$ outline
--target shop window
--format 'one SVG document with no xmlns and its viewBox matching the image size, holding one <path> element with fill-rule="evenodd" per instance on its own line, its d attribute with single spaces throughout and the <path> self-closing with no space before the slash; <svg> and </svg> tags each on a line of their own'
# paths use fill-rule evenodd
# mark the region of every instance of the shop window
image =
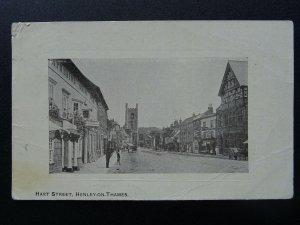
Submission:
<svg viewBox="0 0 300 225">
<path fill-rule="evenodd" d="M 53 139 L 49 139 L 49 164 L 55 163 L 54 162 L 54 140 Z"/>
</svg>

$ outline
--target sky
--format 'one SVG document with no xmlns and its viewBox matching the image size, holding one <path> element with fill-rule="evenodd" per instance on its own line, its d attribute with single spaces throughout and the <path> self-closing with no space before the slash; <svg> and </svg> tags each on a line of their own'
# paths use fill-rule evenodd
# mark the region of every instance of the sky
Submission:
<svg viewBox="0 0 300 225">
<path fill-rule="evenodd" d="M 212 104 L 214 111 L 219 106 L 221 101 L 218 93 L 226 67 L 228 59 L 220 58 L 174 58 L 166 59 L 162 58 L 148 59 L 123 59 L 72 59 L 81 72 L 101 89 L 106 102 L 109 108 L 108 113 L 109 119 L 113 118 L 122 126 L 125 122 L 125 103 L 128 103 L 128 107 L 134 107 L 138 102 L 139 127 L 148 127 L 152 126 L 160 128 L 168 126 L 176 119 L 184 119 L 193 115 L 193 113 L 197 114 L 202 113 L 207 110 L 208 104 Z"/>
</svg>

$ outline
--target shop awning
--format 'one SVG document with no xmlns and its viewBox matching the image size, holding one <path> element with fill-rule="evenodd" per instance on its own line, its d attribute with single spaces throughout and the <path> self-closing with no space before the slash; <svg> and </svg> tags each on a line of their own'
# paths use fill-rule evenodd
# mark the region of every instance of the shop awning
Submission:
<svg viewBox="0 0 300 225">
<path fill-rule="evenodd" d="M 51 121 L 49 121 L 49 131 L 61 130 L 64 129 Z"/>
<path fill-rule="evenodd" d="M 248 140 L 247 139 L 244 143 L 243 141 L 244 144 L 248 144 Z"/>
</svg>

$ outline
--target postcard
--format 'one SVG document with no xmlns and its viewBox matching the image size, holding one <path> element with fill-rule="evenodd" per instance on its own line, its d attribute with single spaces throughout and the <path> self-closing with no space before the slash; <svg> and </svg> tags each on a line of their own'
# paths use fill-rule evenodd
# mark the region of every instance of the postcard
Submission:
<svg viewBox="0 0 300 225">
<path fill-rule="evenodd" d="M 293 25 L 291 21 L 120 21 L 116 22 L 76 22 L 14 23 L 12 27 L 12 198 L 18 200 L 156 200 L 288 199 L 293 197 Z"/>
</svg>

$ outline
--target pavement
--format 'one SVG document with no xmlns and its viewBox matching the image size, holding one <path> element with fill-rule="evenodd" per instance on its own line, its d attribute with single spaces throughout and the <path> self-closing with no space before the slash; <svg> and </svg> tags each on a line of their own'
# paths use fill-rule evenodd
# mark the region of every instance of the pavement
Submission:
<svg viewBox="0 0 300 225">
<path fill-rule="evenodd" d="M 110 168 L 106 168 L 106 159 L 105 155 L 104 155 L 94 162 L 85 164 L 83 164 L 83 165 L 78 172 L 77 170 L 76 173 L 108 173 L 108 172 Z M 117 156 L 116 152 L 113 152 L 112 156 L 111 156 L 109 165 L 110 167 L 117 163 Z"/>
</svg>

